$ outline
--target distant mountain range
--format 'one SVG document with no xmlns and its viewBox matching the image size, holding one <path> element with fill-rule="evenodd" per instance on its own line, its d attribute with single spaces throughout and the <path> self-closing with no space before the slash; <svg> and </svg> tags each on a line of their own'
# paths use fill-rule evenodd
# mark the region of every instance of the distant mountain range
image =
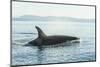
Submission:
<svg viewBox="0 0 100 67">
<path fill-rule="evenodd" d="M 78 18 L 68 17 L 60 16 L 62 17 L 58 16 L 59 17 L 55 16 L 40 16 L 28 15 L 25 15 L 21 16 L 12 18 L 12 20 L 17 21 L 60 21 L 69 22 L 67 21 L 76 22 L 95 22 L 95 19 L 90 19 Z"/>
</svg>

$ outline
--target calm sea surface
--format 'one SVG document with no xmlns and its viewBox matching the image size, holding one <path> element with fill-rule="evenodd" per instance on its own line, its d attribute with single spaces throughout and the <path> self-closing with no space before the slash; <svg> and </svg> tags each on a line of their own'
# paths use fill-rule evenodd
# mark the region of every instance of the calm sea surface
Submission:
<svg viewBox="0 0 100 67">
<path fill-rule="evenodd" d="M 71 62 L 88 61 L 94 61 L 96 60 L 95 55 L 95 22 L 59 22 L 55 21 L 47 22 L 28 21 L 27 22 L 21 21 L 13 21 L 12 24 L 12 65 L 19 65 L 36 64 L 41 64 L 54 63 Z M 44 32 L 45 33 L 48 35 L 64 35 L 75 36 L 80 38 L 80 43 L 67 43 L 59 44 L 59 46 L 55 45 L 57 46 L 44 46 L 43 48 L 39 49 L 38 47 L 34 46 L 22 46 L 24 45 L 30 41 L 36 39 L 38 35 L 37 36 L 37 31 L 35 27 L 35 26 L 39 26 Z"/>
</svg>

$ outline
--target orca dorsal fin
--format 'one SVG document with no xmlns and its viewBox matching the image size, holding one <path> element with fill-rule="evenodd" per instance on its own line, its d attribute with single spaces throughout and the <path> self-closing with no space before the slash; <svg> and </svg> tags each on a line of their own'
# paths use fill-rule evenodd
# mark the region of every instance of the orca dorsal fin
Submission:
<svg viewBox="0 0 100 67">
<path fill-rule="evenodd" d="M 44 37 L 46 37 L 46 34 L 37 26 L 34 27 L 36 28 L 38 32 L 38 36 L 39 38 Z"/>
</svg>

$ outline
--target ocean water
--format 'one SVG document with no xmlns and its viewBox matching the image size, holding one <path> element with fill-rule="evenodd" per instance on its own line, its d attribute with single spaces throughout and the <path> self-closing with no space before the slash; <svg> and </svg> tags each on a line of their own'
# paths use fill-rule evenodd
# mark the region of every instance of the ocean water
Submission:
<svg viewBox="0 0 100 67">
<path fill-rule="evenodd" d="M 23 65 L 36 64 L 40 64 L 57 63 L 64 63 L 75 62 L 90 61 L 94 61 L 96 60 L 95 55 L 95 22 L 66 22 L 50 21 L 46 22 L 32 21 L 12 21 L 12 65 Z M 45 33 L 48 35 L 64 35 L 75 36 L 80 38 L 80 43 L 65 43 L 59 44 L 52 46 L 45 46 L 41 48 L 41 49 L 36 46 L 22 46 L 24 45 L 30 41 L 36 39 L 38 35 L 37 36 L 37 31 L 35 27 L 35 26 L 39 26 L 44 32 Z"/>
</svg>

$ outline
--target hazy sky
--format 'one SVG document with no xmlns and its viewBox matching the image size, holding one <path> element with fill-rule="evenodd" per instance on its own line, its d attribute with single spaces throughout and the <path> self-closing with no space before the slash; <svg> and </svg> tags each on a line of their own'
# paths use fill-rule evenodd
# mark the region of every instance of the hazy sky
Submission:
<svg viewBox="0 0 100 67">
<path fill-rule="evenodd" d="M 85 6 L 81 6 L 67 5 L 52 4 L 37 3 L 33 3 L 21 2 L 13 2 L 12 5 L 12 15 L 13 17 L 25 15 L 31 15 L 46 16 L 64 16 L 68 17 L 83 18 L 87 18 L 92 19 L 90 18 L 95 18 L 95 7 Z"/>
</svg>

